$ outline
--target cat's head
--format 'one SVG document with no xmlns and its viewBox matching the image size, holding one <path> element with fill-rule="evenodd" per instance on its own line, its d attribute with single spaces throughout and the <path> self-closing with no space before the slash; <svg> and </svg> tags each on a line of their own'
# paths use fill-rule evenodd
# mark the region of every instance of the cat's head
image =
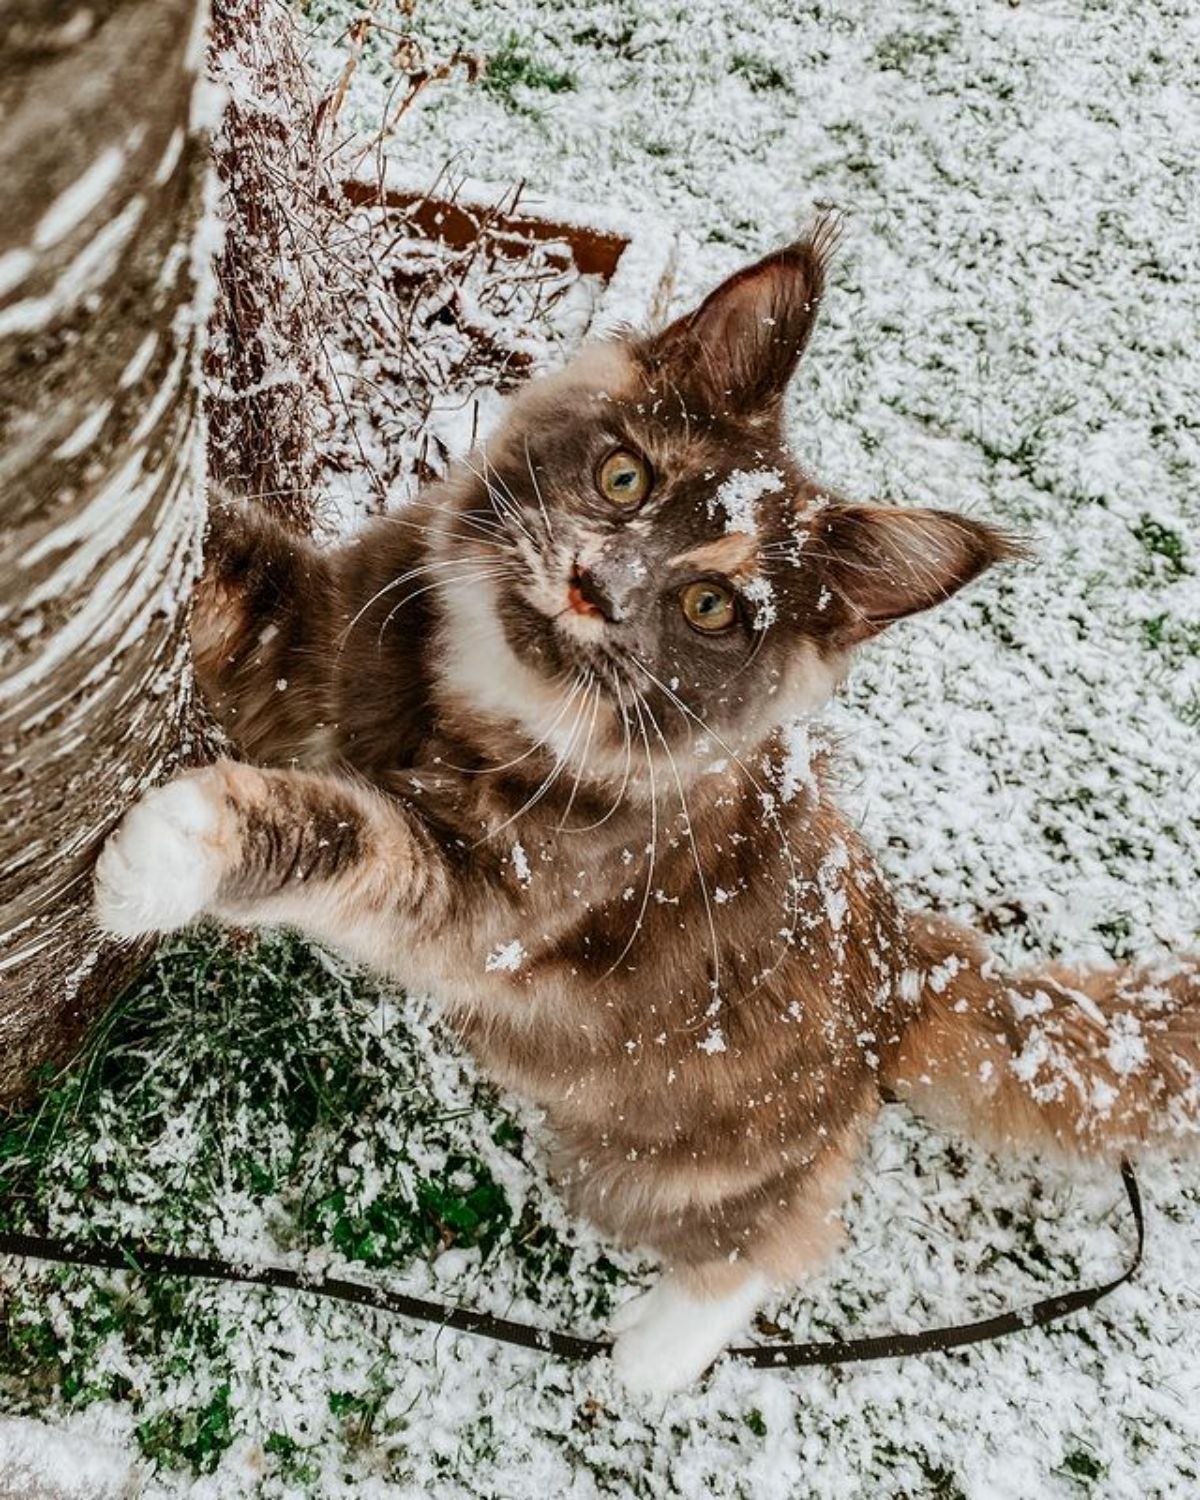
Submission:
<svg viewBox="0 0 1200 1500">
<path fill-rule="evenodd" d="M 652 750 L 687 746 L 685 763 L 756 745 L 783 720 L 821 704 L 844 673 L 852 649 L 893 622 L 942 601 L 1015 548 L 1001 532 L 975 520 L 941 511 L 847 504 L 823 494 L 787 453 L 782 426 L 783 395 L 809 338 L 822 293 L 831 234 L 824 227 L 731 276 L 691 311 L 658 333 L 623 336 L 587 347 L 562 371 L 531 383 L 515 400 L 501 429 L 471 459 L 450 492 L 459 520 L 441 542 L 447 689 L 474 712 L 514 722 L 589 773 L 604 774 L 631 732 Z"/>
</svg>

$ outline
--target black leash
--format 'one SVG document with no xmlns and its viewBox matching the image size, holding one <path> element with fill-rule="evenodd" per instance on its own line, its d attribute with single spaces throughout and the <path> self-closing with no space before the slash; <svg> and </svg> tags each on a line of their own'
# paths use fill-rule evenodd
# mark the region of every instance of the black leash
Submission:
<svg viewBox="0 0 1200 1500">
<path fill-rule="evenodd" d="M 273 1267 L 240 1267 L 225 1260 L 120 1247 L 74 1246 L 61 1239 L 0 1231 L 0 1253 L 70 1266 L 129 1272 L 143 1276 L 175 1276 L 303 1292 L 382 1311 L 570 1359 L 587 1358 L 610 1350 L 612 1342 L 541 1329 L 479 1311 L 457 1308 L 339 1278 L 308 1279 L 295 1271 Z M 1041 1299 L 1027 1307 L 977 1321 L 922 1331 L 803 1343 L 744 1346 L 728 1352 L 755 1367 L 785 1368 L 842 1364 L 942 1351 L 993 1340 L 1034 1327 L 1043 1327 L 1092 1306 L 1130 1280 L 1141 1264 L 1145 1238 L 1144 1212 L 1134 1168 L 1125 1160 L 1120 1169 L 1136 1229 L 1136 1253 L 1122 1274 L 1108 1282 Z"/>
</svg>

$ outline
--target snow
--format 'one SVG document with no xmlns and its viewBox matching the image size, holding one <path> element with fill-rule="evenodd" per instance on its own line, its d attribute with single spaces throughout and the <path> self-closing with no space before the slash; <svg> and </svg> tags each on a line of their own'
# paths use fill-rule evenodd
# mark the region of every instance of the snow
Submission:
<svg viewBox="0 0 1200 1500">
<path fill-rule="evenodd" d="M 37 265 L 37 258 L 29 248 L 10 249 L 0 255 L 0 295 L 6 295 L 27 278 Z"/>
<path fill-rule="evenodd" d="M 779 491 L 784 483 L 780 470 L 769 468 L 755 471 L 734 470 L 722 483 L 717 490 L 710 506 L 710 514 L 714 514 L 718 508 L 725 512 L 727 530 L 731 533 L 744 533 L 752 535 L 757 533 L 757 502 L 765 496 Z"/>
<path fill-rule="evenodd" d="M 761 575 L 755 575 L 741 582 L 740 592 L 750 606 L 752 622 L 756 630 L 766 630 L 776 621 L 778 612 L 773 589 L 769 580 Z"/>
<path fill-rule="evenodd" d="M 932 0 L 867 7 L 616 0 L 597 6 L 419 4 L 414 20 L 383 0 L 379 20 L 419 30 L 428 58 L 514 47 L 574 81 L 558 93 L 520 83 L 511 102 L 460 77 L 428 86 L 389 145 L 406 172 L 434 175 L 451 158 L 468 175 L 682 231 L 674 311 L 831 204 L 847 221 L 822 318 L 787 408 L 793 446 L 823 482 L 848 494 L 971 511 L 1033 534 L 1037 554 L 864 652 L 825 729 L 805 724 L 794 737 L 779 797 L 804 797 L 813 746 L 836 741 L 843 800 L 910 899 L 983 927 L 1006 963 L 1179 951 L 1197 943 L 1199 648 L 1196 308 L 1200 53 L 1187 7 L 1126 1 L 1083 10 L 1030 1 L 961 11 Z M 716 1497 L 964 1496 L 966 1500 L 1181 1497 L 1194 1493 L 1200 1442 L 1199 1193 L 1194 1165 L 1143 1168 L 1150 1231 L 1144 1270 L 1108 1302 L 1057 1327 L 968 1352 L 837 1370 L 757 1371 L 726 1361 L 699 1387 L 654 1410 L 623 1395 L 604 1366 L 571 1366 L 427 1328 L 233 1290 L 189 1288 L 182 1297 L 218 1342 L 168 1379 L 169 1356 L 111 1339 L 93 1363 L 136 1371 L 140 1400 L 100 1407 L 96 1432 L 132 1453 L 136 1424 L 232 1388 L 234 1438 L 210 1473 L 159 1467 L 144 1492 L 156 1500 L 252 1493 L 375 1500 L 517 1494 Z M 872 1137 L 841 1256 L 767 1313 L 796 1338 L 910 1329 L 987 1313 L 1112 1273 L 1131 1245 L 1114 1173 L 995 1161 L 890 1110 Z M 334 1056 L 361 1047 L 370 1093 L 321 1140 L 361 1207 L 383 1210 L 448 1154 L 484 1159 L 517 1218 L 552 1233 L 558 1254 L 534 1275 L 516 1231 L 481 1256 L 398 1250 L 366 1275 L 560 1327 L 598 1332 L 614 1274 L 622 1296 L 649 1280 L 650 1266 L 573 1224 L 549 1182 L 537 1115 L 484 1089 L 447 1039 L 404 1005 L 402 1025 L 381 997 L 359 1015 L 330 980 L 332 998 L 310 997 Z M 157 1136 L 116 1112 L 94 1143 L 118 1160 L 139 1146 L 144 1196 L 75 1194 L 69 1140 L 53 1202 L 59 1228 L 164 1229 L 254 1260 L 304 1253 L 294 1185 L 251 1205 L 244 1190 L 223 1189 L 204 1218 L 173 1227 L 165 1201 L 205 1175 L 222 1070 L 209 1055 L 197 1088 L 178 1091 L 178 1134 Z M 395 38 L 379 32 L 367 48 L 345 109 L 366 130 L 381 117 Z M 202 1005 L 176 994 L 158 1069 L 167 1085 Z M 22 1318 L 49 1304 L 68 1333 L 82 1322 L 55 1280 L 21 1299 Z M 358 7 L 332 0 L 312 9 L 337 71 L 334 40 Z M 275 1432 L 297 1442 L 315 1477 L 299 1478 L 263 1447 Z M 356 1442 L 329 1403 L 347 1391 L 375 1413 Z M 1140 1037 L 1116 1032 L 1110 1062 L 1136 1067 Z M 250 1113 L 254 1125 L 290 1160 L 285 1124 Z M 497 1126 L 516 1120 L 521 1144 L 497 1145 Z M 846 896 L 829 870 L 830 916 Z M 1047 1037 L 1024 1060 L 1037 1077 Z"/>
<path fill-rule="evenodd" d="M 26 1418 L 0 1416 L 0 1497 L 45 1500 L 115 1500 L 130 1493 L 134 1470 L 129 1458 L 113 1446 L 96 1441 L 82 1432 L 50 1427 Z"/>
<path fill-rule="evenodd" d="M 485 963 L 485 972 L 512 973 L 519 971 L 526 958 L 524 946 L 519 939 L 515 938 L 509 942 L 501 945 L 488 956 Z"/>
</svg>

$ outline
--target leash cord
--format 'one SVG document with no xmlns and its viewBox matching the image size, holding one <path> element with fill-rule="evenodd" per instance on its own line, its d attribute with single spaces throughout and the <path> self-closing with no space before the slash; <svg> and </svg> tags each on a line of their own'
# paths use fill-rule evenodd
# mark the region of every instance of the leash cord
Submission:
<svg viewBox="0 0 1200 1500">
<path fill-rule="evenodd" d="M 338 1277 L 310 1278 L 287 1268 L 242 1266 L 220 1259 L 160 1252 L 125 1246 L 77 1245 L 60 1238 L 0 1231 L 0 1254 L 76 1267 L 128 1272 L 145 1277 L 171 1276 L 300 1292 L 360 1306 L 568 1359 L 588 1358 L 611 1350 L 611 1341 L 546 1330 L 481 1311 L 445 1305 Z M 1136 1249 L 1125 1270 L 1113 1280 L 1044 1298 L 1024 1307 L 975 1321 L 913 1332 L 799 1343 L 751 1345 L 730 1349 L 729 1354 L 760 1369 L 837 1365 L 939 1352 L 994 1340 L 1035 1327 L 1044 1327 L 1092 1306 L 1130 1280 L 1141 1264 L 1145 1241 L 1144 1212 L 1138 1183 L 1130 1162 L 1121 1161 L 1121 1174 L 1136 1230 Z"/>
</svg>

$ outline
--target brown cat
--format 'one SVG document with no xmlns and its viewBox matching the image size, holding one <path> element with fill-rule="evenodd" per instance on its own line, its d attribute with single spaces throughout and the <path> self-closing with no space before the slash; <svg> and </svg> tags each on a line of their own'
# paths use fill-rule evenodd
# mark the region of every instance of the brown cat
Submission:
<svg viewBox="0 0 1200 1500">
<path fill-rule="evenodd" d="M 896 620 L 934 605 L 1018 548 L 994 526 L 938 511 L 850 505 L 824 495 L 786 452 L 781 397 L 808 338 L 823 287 L 827 235 L 822 230 L 736 274 L 664 332 L 601 342 L 518 396 L 499 435 L 411 508 L 324 552 L 235 504 L 216 509 L 193 637 L 201 684 L 249 763 L 224 760 L 148 794 L 129 811 L 98 861 L 97 912 L 104 929 L 127 938 L 213 917 L 235 924 L 289 924 L 441 999 L 456 1030 L 495 1079 L 544 1106 L 554 1133 L 559 1177 L 573 1205 L 613 1237 L 654 1248 L 669 1268 L 657 1287 L 619 1311 L 614 1361 L 629 1386 L 664 1393 L 694 1380 L 744 1324 L 769 1288 L 801 1278 L 839 1239 L 838 1208 L 883 1093 L 891 1092 L 1002 1147 L 1047 1146 L 1104 1157 L 1195 1132 L 1200 1115 L 1200 981 L 1195 964 L 1160 973 L 1004 977 L 969 931 L 905 912 L 832 799 L 823 758 L 806 761 L 784 726 L 819 707 L 845 673 L 854 649 Z"/>
</svg>

